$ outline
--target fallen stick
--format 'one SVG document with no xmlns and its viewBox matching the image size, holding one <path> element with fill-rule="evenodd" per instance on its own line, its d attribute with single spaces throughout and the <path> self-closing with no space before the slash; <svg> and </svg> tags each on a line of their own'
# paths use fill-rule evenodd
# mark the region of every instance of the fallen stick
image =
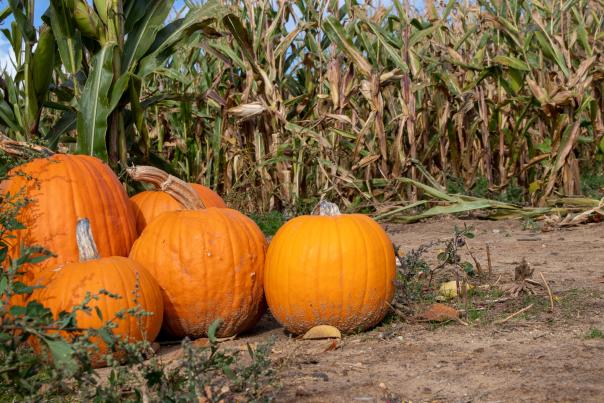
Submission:
<svg viewBox="0 0 604 403">
<path fill-rule="evenodd" d="M 502 298 L 497 299 L 493 300 L 490 300 L 478 301 L 478 303 L 483 304 L 492 304 L 501 303 L 514 299 L 513 297 L 504 297 Z"/>
<path fill-rule="evenodd" d="M 499 320 L 492 323 L 494 324 L 502 324 L 517 316 L 533 307 L 534 304 L 530 304 L 530 305 L 516 312 L 501 320 Z"/>
<path fill-rule="evenodd" d="M 52 150 L 40 145 L 31 144 L 26 142 L 22 142 L 16 141 L 3 134 L 0 134 L 0 149 L 6 153 L 13 156 L 19 157 L 36 156 L 36 154 L 43 156 L 50 156 L 54 154 Z"/>
<path fill-rule="evenodd" d="M 544 276 L 542 272 L 539 272 L 549 296 L 550 304 L 550 312 L 553 312 L 554 310 L 554 301 L 552 292 L 547 281 Z"/>
</svg>

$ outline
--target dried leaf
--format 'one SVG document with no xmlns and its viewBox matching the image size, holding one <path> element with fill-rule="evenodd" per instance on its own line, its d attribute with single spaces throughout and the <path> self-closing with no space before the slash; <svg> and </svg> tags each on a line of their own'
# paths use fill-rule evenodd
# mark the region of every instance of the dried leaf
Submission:
<svg viewBox="0 0 604 403">
<path fill-rule="evenodd" d="M 454 308 L 450 306 L 443 304 L 439 303 L 435 303 L 430 306 L 427 310 L 419 314 L 419 318 L 435 322 L 442 322 L 452 320 L 456 320 L 460 319 L 460 315 L 458 311 Z"/>
<path fill-rule="evenodd" d="M 337 340 L 332 340 L 334 341 L 331 341 L 324 351 L 325 352 L 327 352 L 335 350 L 339 347 L 339 345 Z"/>
<path fill-rule="evenodd" d="M 303 339 L 308 340 L 314 340 L 332 338 L 341 339 L 341 332 L 335 327 L 328 325 L 319 325 L 314 327 L 309 330 L 304 334 Z"/>
</svg>

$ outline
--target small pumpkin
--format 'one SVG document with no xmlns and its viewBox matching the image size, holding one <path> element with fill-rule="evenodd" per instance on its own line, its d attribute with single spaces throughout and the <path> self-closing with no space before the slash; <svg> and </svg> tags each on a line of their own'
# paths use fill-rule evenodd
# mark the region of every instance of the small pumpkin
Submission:
<svg viewBox="0 0 604 403">
<path fill-rule="evenodd" d="M 48 269 L 60 265 L 79 261 L 76 237 L 76 222 L 79 217 L 87 217 L 94 232 L 100 256 L 127 256 L 137 235 L 135 218 L 133 208 L 123 187 L 111 169 L 99 159 L 84 155 L 55 154 L 45 158 L 38 158 L 12 169 L 9 173 L 9 178 L 0 185 L 1 193 L 15 195 L 30 201 L 21 211 L 18 218 L 25 228 L 13 233 L 14 238 L 10 240 L 9 255 L 13 258 L 19 257 L 21 245 L 33 245 L 42 246 L 52 252 L 55 256 L 29 268 L 23 280 L 29 284 L 33 284 L 38 275 Z"/>
<path fill-rule="evenodd" d="M 133 246 L 129 257 L 147 268 L 156 279 L 163 293 L 165 307 L 163 328 L 167 334 L 177 338 L 186 337 L 195 338 L 206 336 L 209 326 L 218 318 L 222 322 L 216 334 L 220 337 L 228 337 L 242 332 L 252 327 L 259 319 L 265 309 L 263 293 L 263 274 L 266 240 L 257 225 L 249 218 L 233 209 L 212 207 L 204 209 L 200 199 L 187 183 L 151 167 L 144 167 L 147 178 L 158 183 L 173 182 L 165 189 L 187 209 L 163 213 L 149 223 Z"/>
<path fill-rule="evenodd" d="M 103 289 L 121 298 L 113 298 L 105 294 L 100 294 L 97 300 L 91 300 L 89 304 L 91 312 L 78 312 L 76 316 L 77 327 L 83 329 L 99 328 L 110 319 L 118 325 L 113 330 L 114 334 L 129 342 L 146 340 L 153 341 L 160 331 L 163 315 L 163 301 L 159 287 L 152 275 L 139 264 L 128 258 L 119 256 L 100 258 L 87 219 L 80 219 L 77 224 L 77 241 L 80 257 L 80 262 L 67 264 L 54 270 L 51 279 L 45 287 L 34 291 L 31 298 L 48 307 L 56 318 L 63 311 L 72 311 L 74 307 L 82 303 L 88 293 L 97 294 Z M 100 351 L 93 355 L 93 363 L 96 367 L 105 365 L 100 357 L 108 353 L 108 346 L 100 339 L 94 341 Z M 138 318 L 132 315 L 126 315 L 122 318 L 117 318 L 116 313 L 137 307 L 152 314 Z M 96 314 L 96 309 L 100 310 L 102 318 Z"/>
<path fill-rule="evenodd" d="M 300 216 L 289 221 L 278 231 L 271 241 L 266 258 L 264 283 L 267 302 L 272 314 L 281 325 L 293 334 L 302 334 L 317 325 L 331 325 L 346 333 L 367 329 L 379 323 L 387 312 L 394 294 L 395 266 L 395 256 L 392 244 L 384 230 L 371 218 L 358 214 L 340 214 L 335 204 L 323 202 L 320 206 L 323 215 Z"/>
<path fill-rule="evenodd" d="M 159 184 L 155 181 L 147 179 L 149 174 L 144 166 L 137 168 L 130 168 L 128 171 L 129 175 L 135 180 L 154 184 L 156 190 L 150 190 L 141 192 L 131 197 L 135 213 L 138 233 L 141 233 L 148 223 L 164 212 L 185 209 L 170 193 L 161 190 L 171 186 L 170 182 Z M 227 207 L 223 199 L 215 192 L 209 188 L 199 184 L 190 183 L 190 185 L 195 191 L 205 207 L 216 207 L 225 208 Z"/>
</svg>

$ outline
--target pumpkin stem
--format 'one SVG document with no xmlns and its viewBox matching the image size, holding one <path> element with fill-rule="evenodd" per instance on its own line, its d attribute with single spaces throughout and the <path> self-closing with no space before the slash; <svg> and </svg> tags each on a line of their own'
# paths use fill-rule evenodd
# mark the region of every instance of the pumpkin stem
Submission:
<svg viewBox="0 0 604 403">
<path fill-rule="evenodd" d="M 92 233 L 89 221 L 86 217 L 78 220 L 76 228 L 76 237 L 79 254 L 79 258 L 80 262 L 85 262 L 91 260 L 99 259 L 99 254 Z"/>
<path fill-rule="evenodd" d="M 337 205 L 333 203 L 323 200 L 321 200 L 316 206 L 313 210 L 312 215 L 329 216 L 335 216 L 342 215 Z"/>
<path fill-rule="evenodd" d="M 160 190 L 166 192 L 176 200 L 184 207 L 190 210 L 202 209 L 206 207 L 195 190 L 186 182 L 157 168 L 150 166 L 136 166 L 126 169 L 129 176 L 134 180 L 148 183 L 154 186 L 156 190 Z"/>
<path fill-rule="evenodd" d="M 22 142 L 16 141 L 3 134 L 0 134 L 0 150 L 1 150 L 10 155 L 18 157 L 37 156 L 39 153 L 39 156 L 46 157 L 54 155 L 53 151 L 45 147 L 38 145 L 30 144 L 26 142 Z"/>
</svg>

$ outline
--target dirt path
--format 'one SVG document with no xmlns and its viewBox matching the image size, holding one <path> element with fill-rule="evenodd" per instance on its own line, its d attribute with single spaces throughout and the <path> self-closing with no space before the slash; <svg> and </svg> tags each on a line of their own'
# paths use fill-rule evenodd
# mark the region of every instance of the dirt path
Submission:
<svg viewBox="0 0 604 403">
<path fill-rule="evenodd" d="M 484 313 L 476 311 L 477 316 L 467 327 L 459 324 L 435 325 L 420 323 L 392 322 L 362 334 L 346 337 L 336 350 L 326 352 L 332 341 L 302 341 L 289 338 L 267 314 L 254 333 L 229 343 L 226 347 L 238 347 L 275 337 L 273 355 L 282 387 L 276 401 L 336 402 L 423 401 L 472 402 L 564 401 L 604 402 L 604 338 L 587 336 L 592 329 L 604 330 L 604 224 L 587 225 L 567 230 L 543 233 L 523 230 L 519 221 L 494 222 L 442 219 L 437 221 L 408 225 L 387 225 L 387 230 L 395 243 L 408 250 L 428 241 L 450 237 L 454 226 L 473 225 L 477 236 L 469 244 L 479 260 L 486 264 L 485 243 L 491 244 L 493 271 L 505 281 L 512 279 L 514 267 L 524 256 L 547 278 L 557 298 L 554 314 L 548 312 L 548 300 L 544 298 L 522 299 Z M 530 302 L 536 305 L 528 312 L 501 325 L 491 324 L 488 315 L 506 315 L 523 307 Z"/>
</svg>

